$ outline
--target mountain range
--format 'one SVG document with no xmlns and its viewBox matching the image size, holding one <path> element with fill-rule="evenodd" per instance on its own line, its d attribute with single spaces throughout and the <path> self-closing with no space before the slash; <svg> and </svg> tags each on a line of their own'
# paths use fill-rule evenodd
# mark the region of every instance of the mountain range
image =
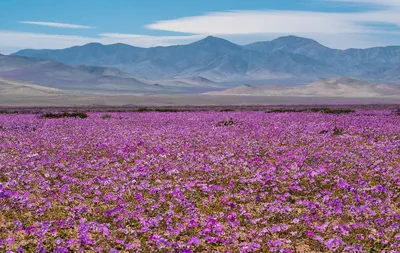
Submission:
<svg viewBox="0 0 400 253">
<path fill-rule="evenodd" d="M 71 67 L 72 72 L 77 71 L 87 73 L 93 68 L 90 74 L 95 75 L 103 70 L 111 74 L 112 78 L 134 79 L 142 83 L 147 83 L 142 80 L 150 80 L 146 87 L 155 80 L 162 86 L 164 80 L 187 80 L 194 77 L 208 79 L 207 84 L 223 82 L 262 80 L 278 80 L 293 79 L 303 83 L 328 78 L 343 76 L 376 82 L 395 83 L 400 83 L 400 46 L 379 47 L 366 49 L 353 49 L 341 50 L 328 48 L 311 39 L 289 36 L 282 37 L 271 41 L 254 43 L 247 45 L 238 45 L 226 40 L 210 36 L 202 40 L 186 45 L 163 47 L 141 48 L 123 44 L 104 45 L 95 43 L 58 50 L 21 50 L 8 57 L 27 57 L 41 61 L 45 60 Z M 100 66 L 107 69 L 95 69 Z M 96 67 L 82 67 L 82 65 Z M 104 81 L 93 81 L 97 83 Z"/>
<path fill-rule="evenodd" d="M 18 56 L 10 56 L 0 55 L 0 77 L 4 79 L 34 83 L 45 87 L 68 91 L 73 91 L 95 93 L 155 93 L 164 91 L 165 87 L 155 84 L 149 83 L 136 79 L 131 75 L 123 72 L 115 68 L 111 68 L 92 66 L 75 65 L 73 66 L 49 60 L 43 60 L 35 58 L 30 58 Z"/>
</svg>

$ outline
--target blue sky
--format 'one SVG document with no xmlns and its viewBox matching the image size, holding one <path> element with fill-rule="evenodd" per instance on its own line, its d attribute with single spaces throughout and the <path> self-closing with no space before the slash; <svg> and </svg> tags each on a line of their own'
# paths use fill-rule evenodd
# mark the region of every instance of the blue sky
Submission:
<svg viewBox="0 0 400 253">
<path fill-rule="evenodd" d="M 400 0 L 204 0 L 200 1 L 190 0 L 72 0 L 65 1 L 45 0 L 0 0 L 0 53 L 10 53 L 23 48 L 61 48 L 95 42 L 107 44 L 118 43 L 125 43 L 141 47 L 164 46 L 189 43 L 209 35 L 219 36 L 240 44 L 263 40 L 269 40 L 284 35 L 296 35 L 312 38 L 330 47 L 338 48 L 382 46 L 396 44 L 400 44 Z"/>
</svg>

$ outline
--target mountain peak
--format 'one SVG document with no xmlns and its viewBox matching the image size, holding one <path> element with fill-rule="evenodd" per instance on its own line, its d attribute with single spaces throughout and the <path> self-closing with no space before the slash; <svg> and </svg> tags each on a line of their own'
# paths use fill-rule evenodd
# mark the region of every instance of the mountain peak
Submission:
<svg viewBox="0 0 400 253">
<path fill-rule="evenodd" d="M 209 36 L 205 38 L 196 42 L 195 42 L 190 45 L 210 45 L 208 46 L 222 45 L 231 47 L 235 47 L 239 48 L 241 47 L 227 40 L 220 38 L 212 36 Z"/>
<path fill-rule="evenodd" d="M 322 62 L 329 58 L 334 51 L 322 45 L 316 41 L 311 39 L 305 38 L 304 38 L 291 35 L 287 36 L 280 37 L 271 41 L 262 42 L 258 42 L 251 44 L 245 46 L 245 48 L 251 50 L 269 54 L 275 54 L 275 55 L 281 51 L 281 54 L 284 55 L 282 52 L 305 56 L 315 60 L 322 61 Z"/>
<path fill-rule="evenodd" d="M 83 45 L 83 47 L 100 47 L 105 46 L 103 44 L 96 42 L 93 42 Z"/>
<path fill-rule="evenodd" d="M 316 44 L 320 45 L 321 44 L 312 39 L 300 37 L 292 35 L 287 35 L 289 36 L 283 36 L 273 40 L 271 42 L 275 43 L 294 44 L 300 44 L 304 45 L 309 44 Z"/>
<path fill-rule="evenodd" d="M 212 36 L 206 37 L 189 45 L 184 45 L 150 48 L 139 48 L 123 44 L 103 45 L 99 43 L 91 43 L 83 46 L 59 50 L 35 50 L 21 51 L 14 54 L 23 57 L 28 57 L 51 60 L 71 65 L 89 65 L 118 68 L 123 71 L 138 77 L 151 80 L 168 80 L 193 76 L 201 76 L 216 82 L 235 82 L 239 81 L 286 78 L 298 79 L 301 81 L 340 76 L 347 76 L 375 81 L 398 82 L 400 78 L 398 69 L 400 65 L 400 47 L 386 48 L 361 49 L 357 51 L 331 49 L 320 44 L 314 40 L 295 36 L 286 36 L 267 42 L 262 42 L 244 46 L 238 45 L 224 39 Z M 187 79 L 182 82 L 194 83 L 207 82 L 204 80 L 191 80 Z"/>
<path fill-rule="evenodd" d="M 205 41 L 225 41 L 227 40 L 218 37 L 212 36 L 207 36 L 207 37 L 202 40 Z"/>
</svg>

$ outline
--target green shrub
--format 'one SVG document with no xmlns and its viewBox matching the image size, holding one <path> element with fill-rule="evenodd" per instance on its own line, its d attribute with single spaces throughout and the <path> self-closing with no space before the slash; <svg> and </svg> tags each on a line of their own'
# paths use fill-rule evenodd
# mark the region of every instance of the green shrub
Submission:
<svg viewBox="0 0 400 253">
<path fill-rule="evenodd" d="M 169 108 L 164 109 L 160 108 L 162 109 L 155 109 L 152 111 L 159 112 L 184 112 L 184 110 L 174 109 L 167 109 Z"/>
<path fill-rule="evenodd" d="M 344 131 L 344 129 L 343 128 L 339 128 L 335 126 L 335 128 L 333 130 L 333 135 L 337 136 L 338 135 L 343 135 Z"/>
<path fill-rule="evenodd" d="M 138 109 L 137 108 L 137 112 L 150 112 L 151 110 L 147 108 L 143 107 L 142 107 Z"/>
<path fill-rule="evenodd" d="M 82 112 L 74 112 L 72 113 L 65 112 L 61 113 L 46 113 L 41 116 L 41 118 L 53 119 L 70 118 L 79 118 L 84 119 L 88 117 L 88 116 L 86 113 Z"/>
<path fill-rule="evenodd" d="M 314 113 L 320 112 L 324 110 L 328 109 L 330 108 L 312 108 L 310 111 Z"/>
<path fill-rule="evenodd" d="M 236 124 L 231 118 L 230 120 L 218 122 L 217 126 L 220 127 L 229 126 L 236 125 Z"/>
<path fill-rule="evenodd" d="M 268 111 L 265 112 L 268 113 L 282 113 L 297 112 L 303 112 L 307 110 L 304 109 L 272 109 Z"/>
<path fill-rule="evenodd" d="M 184 112 L 184 110 L 175 109 L 167 108 L 147 108 L 144 107 L 137 109 L 137 112 Z"/>
<path fill-rule="evenodd" d="M 113 117 L 109 114 L 106 114 L 101 117 L 101 118 L 105 120 L 107 119 L 111 119 Z"/>
<path fill-rule="evenodd" d="M 321 111 L 324 113 L 329 114 L 347 114 L 355 112 L 354 110 L 350 109 L 335 109 L 325 108 Z"/>
</svg>

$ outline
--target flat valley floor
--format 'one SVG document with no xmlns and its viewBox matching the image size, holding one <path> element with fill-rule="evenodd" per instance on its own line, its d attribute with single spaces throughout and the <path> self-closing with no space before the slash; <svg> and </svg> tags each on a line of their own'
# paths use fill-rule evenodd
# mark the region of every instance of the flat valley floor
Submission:
<svg viewBox="0 0 400 253">
<path fill-rule="evenodd" d="M 21 106 L 113 106 L 182 106 L 191 105 L 196 106 L 219 105 L 306 105 L 323 104 L 327 105 L 342 104 L 354 105 L 361 104 L 399 104 L 399 100 L 395 98 L 389 98 L 385 99 L 379 98 L 350 98 L 328 97 L 282 97 L 254 96 L 207 95 L 196 95 L 192 94 L 178 95 L 70 95 L 48 96 L 29 96 L 28 94 L 23 96 L 13 96 L 0 94 L 0 106 L 12 107 Z"/>
</svg>

